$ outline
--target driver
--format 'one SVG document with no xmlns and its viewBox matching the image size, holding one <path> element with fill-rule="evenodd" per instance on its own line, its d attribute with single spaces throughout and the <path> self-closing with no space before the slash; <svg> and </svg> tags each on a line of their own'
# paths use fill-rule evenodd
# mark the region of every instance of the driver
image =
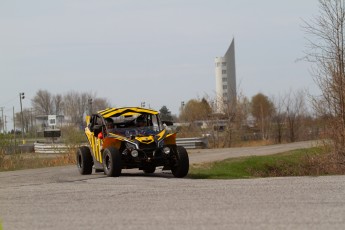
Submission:
<svg viewBox="0 0 345 230">
<path fill-rule="evenodd" d="M 140 116 L 136 118 L 136 126 L 139 127 L 145 127 L 147 124 L 146 117 L 142 115 L 140 115 Z"/>
<path fill-rule="evenodd" d="M 105 123 L 106 129 L 108 133 L 112 131 L 111 130 L 114 128 L 114 122 L 112 118 L 105 118 Z M 100 132 L 98 135 L 99 140 L 100 139 L 103 139 L 103 132 Z"/>
<path fill-rule="evenodd" d="M 113 119 L 109 117 L 110 118 L 105 118 L 105 122 L 107 130 L 108 129 L 113 129 L 114 127 L 114 123 Z"/>
</svg>

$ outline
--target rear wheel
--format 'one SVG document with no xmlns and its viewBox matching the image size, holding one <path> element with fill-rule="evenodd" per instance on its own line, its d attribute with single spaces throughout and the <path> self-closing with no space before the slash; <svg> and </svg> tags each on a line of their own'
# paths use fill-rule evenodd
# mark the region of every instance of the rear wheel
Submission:
<svg viewBox="0 0 345 230">
<path fill-rule="evenodd" d="M 178 178 L 182 178 L 186 176 L 188 174 L 189 168 L 189 159 L 188 154 L 185 148 L 181 146 L 177 146 L 176 149 L 176 164 L 170 167 L 173 175 Z"/>
<path fill-rule="evenodd" d="M 90 174 L 92 173 L 93 159 L 89 148 L 85 146 L 81 146 L 83 147 L 79 147 L 76 154 L 76 160 L 78 169 L 80 173 L 80 174 L 85 175 Z"/>
<path fill-rule="evenodd" d="M 103 153 L 103 162 L 104 172 L 107 176 L 112 177 L 118 177 L 121 175 L 122 167 L 122 161 L 121 156 L 119 152 L 116 148 L 112 147 L 108 148 L 106 148 Z"/>
</svg>

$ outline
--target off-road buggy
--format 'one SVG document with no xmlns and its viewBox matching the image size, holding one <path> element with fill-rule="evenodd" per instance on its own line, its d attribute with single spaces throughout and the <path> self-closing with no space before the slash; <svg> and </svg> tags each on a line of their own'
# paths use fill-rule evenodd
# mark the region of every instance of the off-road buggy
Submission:
<svg viewBox="0 0 345 230">
<path fill-rule="evenodd" d="M 189 168 L 189 158 L 187 152 L 184 147 L 176 145 L 176 133 L 169 133 L 166 129 L 166 122 L 161 121 L 158 111 L 137 107 L 126 107 L 122 108 L 111 108 L 100 111 L 95 114 L 86 117 L 87 126 L 85 132 L 90 146 L 83 146 L 78 148 L 76 156 L 78 170 L 82 174 L 91 174 L 93 167 L 96 172 L 103 172 L 108 176 L 112 176 L 117 177 L 121 175 L 122 169 L 138 168 L 146 173 L 154 173 L 157 166 L 163 166 L 162 170 L 170 170 L 175 177 L 183 178 L 187 175 Z"/>
</svg>

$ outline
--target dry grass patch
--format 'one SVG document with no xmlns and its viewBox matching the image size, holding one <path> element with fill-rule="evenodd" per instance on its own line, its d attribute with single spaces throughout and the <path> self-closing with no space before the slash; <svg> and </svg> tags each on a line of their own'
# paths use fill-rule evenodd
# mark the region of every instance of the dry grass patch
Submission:
<svg viewBox="0 0 345 230">
<path fill-rule="evenodd" d="M 20 153 L 8 155 L 0 155 L 0 171 L 9 171 L 27 169 L 38 168 L 58 166 L 71 165 L 76 163 L 75 154 L 75 149 L 71 149 L 66 153 L 60 154 L 52 157 L 48 153 L 45 157 L 44 155 L 35 153 L 25 154 Z"/>
</svg>

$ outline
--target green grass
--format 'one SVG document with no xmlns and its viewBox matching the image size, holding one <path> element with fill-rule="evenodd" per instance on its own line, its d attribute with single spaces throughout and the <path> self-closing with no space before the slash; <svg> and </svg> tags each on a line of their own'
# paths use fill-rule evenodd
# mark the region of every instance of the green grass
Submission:
<svg viewBox="0 0 345 230">
<path fill-rule="evenodd" d="M 315 161 L 315 158 L 322 156 L 324 151 L 320 148 L 312 148 L 308 149 L 301 149 L 279 154 L 266 156 L 252 156 L 248 157 L 234 158 L 222 161 L 211 163 L 195 165 L 190 166 L 189 178 L 200 179 L 235 179 L 254 178 L 263 177 L 286 176 L 290 176 L 313 175 L 321 170 L 314 170 L 318 165 L 313 163 L 320 161 Z"/>
<path fill-rule="evenodd" d="M 3 230 L 2 224 L 2 220 L 0 218 L 0 230 Z"/>
</svg>

